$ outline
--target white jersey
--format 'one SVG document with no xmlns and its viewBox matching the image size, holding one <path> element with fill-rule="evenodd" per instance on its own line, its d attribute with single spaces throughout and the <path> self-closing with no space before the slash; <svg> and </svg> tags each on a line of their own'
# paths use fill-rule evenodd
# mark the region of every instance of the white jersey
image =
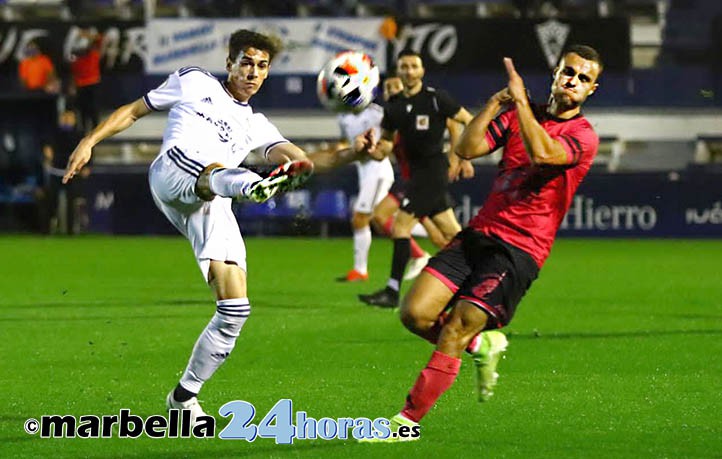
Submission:
<svg viewBox="0 0 722 459">
<path fill-rule="evenodd" d="M 374 131 L 374 136 L 376 140 L 380 139 L 381 131 L 381 125 L 384 111 L 382 107 L 372 102 L 368 107 L 358 114 L 350 113 L 342 114 L 338 115 L 338 122 L 342 135 L 349 143 L 353 144 L 355 137 L 371 129 Z M 394 176 L 390 159 L 386 158 L 384 160 L 378 161 L 371 159 L 359 162 L 360 173 L 364 175 L 370 175 L 392 180 Z M 369 169 L 367 173 L 364 169 Z"/>
<path fill-rule="evenodd" d="M 194 191 L 197 178 L 205 167 L 212 163 L 219 163 L 227 167 L 237 167 L 253 149 L 261 149 L 265 156 L 276 145 L 288 142 L 262 114 L 254 113 L 249 105 L 237 101 L 215 77 L 199 67 L 185 67 L 171 74 L 164 83 L 144 96 L 143 100 L 151 110 L 169 110 L 161 151 L 151 165 L 149 171 L 149 183 L 154 202 L 169 220 L 191 243 L 196 259 L 206 282 L 208 278 L 211 260 L 233 262 L 246 271 L 246 255 L 244 242 L 231 206 L 232 199 L 219 196 L 210 201 L 201 201 Z"/>
<path fill-rule="evenodd" d="M 379 161 L 371 159 L 357 162 L 359 192 L 354 205 L 354 211 L 360 213 L 371 214 L 375 206 L 385 197 L 394 181 L 394 173 L 389 157 Z M 365 110 L 357 114 L 343 114 L 338 116 L 338 121 L 343 137 L 352 144 L 355 137 L 373 128 L 375 138 L 379 140 L 381 132 L 381 122 L 383 118 L 383 108 L 376 104 L 371 103 Z"/>
<path fill-rule="evenodd" d="M 380 126 L 383 118 L 383 108 L 373 102 L 368 107 L 358 114 L 348 113 L 338 115 L 338 122 L 341 130 L 342 136 L 352 144 L 355 137 L 365 132 L 370 129 L 374 129 L 374 135 L 376 139 L 380 139 L 381 130 Z"/>
<path fill-rule="evenodd" d="M 263 114 L 254 113 L 250 105 L 237 101 L 227 90 L 222 82 L 200 67 L 184 67 L 173 73 L 157 88 L 147 93 L 143 99 L 149 108 L 156 111 L 169 110 L 167 126 L 163 135 L 162 154 L 172 149 L 178 152 L 173 155 L 179 168 L 191 169 L 186 172 L 196 174 L 199 164 L 204 167 L 211 163 L 218 162 L 227 167 L 237 167 L 252 150 L 258 149 L 266 156 L 272 147 L 281 143 L 288 142 Z"/>
</svg>

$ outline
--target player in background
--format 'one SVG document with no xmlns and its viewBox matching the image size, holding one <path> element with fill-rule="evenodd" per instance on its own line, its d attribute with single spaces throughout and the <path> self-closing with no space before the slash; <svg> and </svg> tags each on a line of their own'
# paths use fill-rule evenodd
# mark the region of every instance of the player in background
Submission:
<svg viewBox="0 0 722 459">
<path fill-rule="evenodd" d="M 308 178 L 314 167 L 325 169 L 354 160 L 371 142 L 372 138 L 361 136 L 355 140 L 353 149 L 318 152 L 309 159 L 303 150 L 286 140 L 264 115 L 253 112 L 248 100 L 259 90 L 268 75 L 271 62 L 280 50 L 280 44 L 270 37 L 247 30 L 238 30 L 230 36 L 228 56 L 226 62 L 227 80 L 221 81 L 199 67 L 185 67 L 171 74 L 164 83 L 130 104 L 120 107 L 82 139 L 70 157 L 63 180 L 66 184 L 90 159 L 93 147 L 101 141 L 128 128 L 139 119 L 154 111 L 169 111 L 161 151 L 150 166 L 149 182 L 154 202 L 171 222 L 190 242 L 204 279 L 216 296 L 216 312 L 196 342 L 187 366 L 178 384 L 166 397 L 167 408 L 191 410 L 193 422 L 205 415 L 196 397 L 203 385 L 230 354 L 251 311 L 246 285 L 246 255 L 244 242 L 231 207 L 232 198 L 249 199 L 260 203 L 277 193 L 297 188 Z M 270 163 L 282 164 L 265 179 L 247 169 L 238 166 L 252 150 L 261 150 Z"/>
<path fill-rule="evenodd" d="M 377 215 L 376 209 L 380 202 L 385 199 L 394 181 L 394 172 L 389 157 L 379 161 L 371 158 L 365 158 L 355 162 L 358 174 L 359 191 L 351 221 L 353 230 L 354 268 L 345 275 L 336 280 L 343 282 L 367 281 L 368 277 L 368 256 L 372 239 L 370 224 L 373 216 Z M 380 136 L 380 125 L 383 118 L 383 108 L 377 104 L 373 103 L 359 113 L 340 114 L 338 118 L 340 129 L 346 142 L 352 142 L 355 137 L 372 129 L 377 140 Z M 418 275 L 430 257 L 412 238 L 411 243 L 412 247 L 411 252 L 412 262 L 406 274 L 414 277 Z M 383 83 L 383 100 L 387 102 L 403 90 L 403 84 L 399 77 L 387 77 Z M 378 231 L 386 235 L 390 235 L 390 228 L 386 229 L 386 221 L 390 225 L 398 206 L 393 208 L 387 205 L 383 207 L 385 213 L 389 212 L 382 224 L 375 224 Z M 431 223 L 427 231 L 433 237 L 440 233 Z"/>
<path fill-rule="evenodd" d="M 391 236 L 394 219 L 405 197 L 405 191 L 410 175 L 408 162 L 397 132 L 394 138 L 392 153 L 398 166 L 401 180 L 397 180 L 392 186 L 388 193 L 374 209 L 372 221 L 376 230 L 385 235 Z M 431 256 L 421 248 L 412 236 L 410 240 L 410 259 L 402 280 L 411 280 L 418 276 L 421 271 L 426 265 Z M 443 248 L 449 241 L 429 217 L 421 217 L 420 222 L 430 241 L 439 249 Z M 460 178 L 466 179 L 473 178 L 475 171 L 470 161 L 462 160 L 454 167 L 449 167 L 449 182 L 456 181 Z M 463 125 L 451 119 L 447 119 L 447 130 L 451 133 L 450 138 L 459 138 L 463 129 Z"/>
<path fill-rule="evenodd" d="M 507 325 L 513 316 L 517 305 L 538 274 L 551 249 L 558 228 L 571 203 L 576 189 L 590 168 L 598 148 L 599 140 L 591 125 L 581 113 L 581 105 L 596 91 L 603 66 L 599 55 L 592 47 L 575 45 L 565 50 L 554 73 L 548 106 L 534 107 L 528 99 L 523 81 L 509 58 L 504 59 L 509 85 L 491 97 L 483 109 L 466 128 L 459 145 L 458 154 L 467 159 L 484 156 L 503 146 L 504 150 L 498 173 L 485 203 L 463 232 L 459 233 L 448 246 L 431 259 L 406 296 L 401 309 L 401 320 L 410 331 L 436 344 L 436 349 L 411 389 L 401 412 L 392 418 L 392 430 L 402 425 L 415 427 L 456 379 L 464 350 L 472 350 L 476 365 L 481 399 L 489 398 L 497 378 L 496 365 L 507 344 L 506 336 L 497 329 Z M 469 349 L 475 336 L 487 329 L 477 349 Z"/>
<path fill-rule="evenodd" d="M 370 305 L 392 308 L 397 307 L 402 278 L 410 254 L 410 239 L 412 228 L 424 217 L 429 217 L 447 240 L 453 238 L 461 229 L 453 211 L 448 195 L 449 169 L 457 170 L 459 159 L 452 153 L 458 140 L 453 130 L 450 138 L 451 150 L 448 158 L 443 151 L 444 136 L 447 120 L 451 119 L 465 125 L 472 119 L 470 113 L 456 102 L 445 92 L 427 86 L 423 84 L 424 69 L 421 56 L 414 51 L 404 50 L 399 55 L 396 66 L 396 73 L 402 80 L 404 87 L 403 93 L 388 103 L 384 111 L 381 138 L 370 154 L 379 159 L 387 156 L 392 152 L 394 136 L 396 132 L 409 167 L 409 177 L 401 206 L 393 223 L 392 234 L 394 245 L 390 276 L 386 288 L 368 295 L 359 295 L 360 300 Z"/>
</svg>

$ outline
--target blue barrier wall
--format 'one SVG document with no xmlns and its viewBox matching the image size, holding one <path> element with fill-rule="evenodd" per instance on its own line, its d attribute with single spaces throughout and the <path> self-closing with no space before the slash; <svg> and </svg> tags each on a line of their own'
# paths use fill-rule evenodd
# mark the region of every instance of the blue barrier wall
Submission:
<svg viewBox="0 0 722 459">
<path fill-rule="evenodd" d="M 560 230 L 560 236 L 595 237 L 722 237 L 722 172 L 701 168 L 691 168 L 683 172 L 661 173 L 624 173 L 610 174 L 593 170 L 581 186 Z M 307 188 L 261 205 L 238 203 L 234 209 L 245 234 L 318 234 L 319 228 L 331 229 L 330 234 L 350 235 L 348 221 L 356 186 L 356 174 L 352 165 L 330 174 L 318 174 L 312 179 Z M 150 196 L 144 168 L 98 167 L 87 181 L 86 189 L 90 214 L 90 231 L 120 234 L 172 234 L 176 232 L 156 208 Z M 476 178 L 451 185 L 451 192 L 457 204 L 455 210 L 461 222 L 465 224 L 482 204 L 495 174 L 494 167 L 478 167 Z"/>
</svg>

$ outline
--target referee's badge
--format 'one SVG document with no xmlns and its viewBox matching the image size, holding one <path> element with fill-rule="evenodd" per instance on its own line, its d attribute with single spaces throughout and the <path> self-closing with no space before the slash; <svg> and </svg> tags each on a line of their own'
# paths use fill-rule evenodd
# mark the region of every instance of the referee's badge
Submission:
<svg viewBox="0 0 722 459">
<path fill-rule="evenodd" d="M 417 115 L 416 118 L 416 129 L 419 130 L 428 130 L 429 128 L 429 116 L 427 115 Z"/>
</svg>

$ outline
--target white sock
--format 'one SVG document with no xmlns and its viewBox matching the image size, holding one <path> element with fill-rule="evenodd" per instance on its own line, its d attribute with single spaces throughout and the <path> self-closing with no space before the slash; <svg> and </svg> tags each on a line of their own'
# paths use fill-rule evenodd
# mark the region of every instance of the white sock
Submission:
<svg viewBox="0 0 722 459">
<path fill-rule="evenodd" d="M 231 168 L 227 169 L 217 169 L 212 172 L 209 180 L 211 191 L 217 195 L 224 197 L 235 197 L 241 195 L 245 195 L 249 187 L 263 178 L 259 175 L 245 168 Z"/>
<path fill-rule="evenodd" d="M 363 228 L 354 230 L 353 234 L 354 254 L 354 270 L 362 274 L 366 274 L 367 272 L 368 256 L 372 240 L 372 235 L 370 227 L 368 226 Z"/>
<path fill-rule="evenodd" d="M 236 298 L 217 301 L 217 310 L 195 344 L 188 364 L 180 380 L 181 386 L 187 390 L 194 393 L 200 392 L 202 385 L 207 381 L 226 359 L 234 347 L 237 338 L 250 313 L 250 305 L 247 298 Z"/>
</svg>

